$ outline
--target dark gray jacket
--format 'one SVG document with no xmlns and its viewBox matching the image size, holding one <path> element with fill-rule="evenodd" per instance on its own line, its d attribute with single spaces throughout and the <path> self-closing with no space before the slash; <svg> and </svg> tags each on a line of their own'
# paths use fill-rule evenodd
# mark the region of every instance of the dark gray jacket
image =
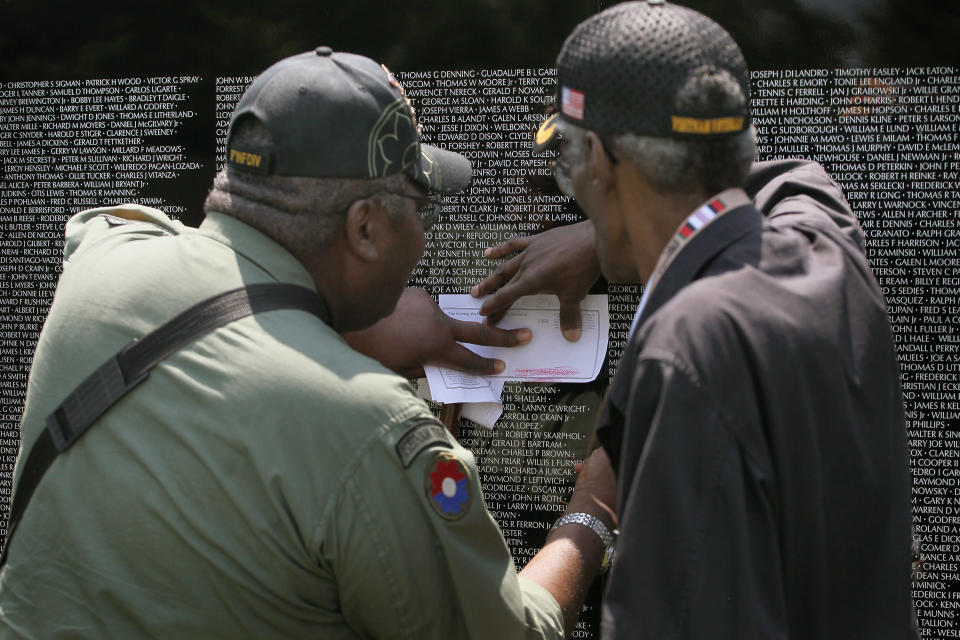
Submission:
<svg viewBox="0 0 960 640">
<path fill-rule="evenodd" d="M 709 638 L 751 639 L 769 638 L 911 638 L 910 546 L 911 538 L 910 486 L 904 412 L 897 359 L 883 295 L 865 257 L 861 230 L 837 186 L 818 165 L 798 160 L 757 164 L 746 186 L 757 205 L 730 210 L 693 238 L 670 265 L 648 300 L 636 334 L 624 355 L 600 421 L 600 437 L 618 469 L 621 534 L 603 611 L 603 638 Z"/>
</svg>

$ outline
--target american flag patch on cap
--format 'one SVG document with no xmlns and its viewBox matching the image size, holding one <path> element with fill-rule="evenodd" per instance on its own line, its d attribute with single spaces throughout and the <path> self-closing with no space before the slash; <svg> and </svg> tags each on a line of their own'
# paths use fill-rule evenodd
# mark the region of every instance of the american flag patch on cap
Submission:
<svg viewBox="0 0 960 640">
<path fill-rule="evenodd" d="M 565 86 L 561 90 L 561 112 L 571 118 L 578 120 L 582 120 L 584 116 L 584 108 L 585 98 L 584 93 Z"/>
</svg>

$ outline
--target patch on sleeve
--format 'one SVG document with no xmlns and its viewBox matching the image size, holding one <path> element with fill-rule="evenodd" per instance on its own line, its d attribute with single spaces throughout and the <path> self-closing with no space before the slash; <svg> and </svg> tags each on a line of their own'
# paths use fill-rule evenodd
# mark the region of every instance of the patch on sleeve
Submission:
<svg viewBox="0 0 960 640">
<path fill-rule="evenodd" d="M 471 502 L 470 480 L 469 469 L 459 458 L 449 452 L 438 452 L 427 469 L 426 473 L 425 484 L 428 500 L 436 512 L 442 517 L 449 520 L 455 520 L 464 516 L 468 510 Z"/>
<path fill-rule="evenodd" d="M 404 468 L 408 468 L 423 449 L 434 444 L 439 444 L 451 448 L 450 435 L 441 423 L 431 419 L 426 419 L 411 427 L 400 439 L 395 448 Z"/>
</svg>

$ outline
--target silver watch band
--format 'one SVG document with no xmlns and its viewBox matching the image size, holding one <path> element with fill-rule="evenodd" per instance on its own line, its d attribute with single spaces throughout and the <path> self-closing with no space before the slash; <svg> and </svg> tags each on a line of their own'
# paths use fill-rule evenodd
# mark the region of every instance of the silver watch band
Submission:
<svg viewBox="0 0 960 640">
<path fill-rule="evenodd" d="M 574 523 L 586 526 L 593 530 L 600 538 L 605 548 L 614 544 L 614 537 L 601 520 L 593 515 L 581 512 L 575 512 L 566 514 L 559 518 L 550 529 L 556 529 L 568 523 Z"/>
<path fill-rule="evenodd" d="M 579 512 L 572 512 L 564 515 L 557 520 L 551 528 L 551 531 L 569 523 L 576 523 L 587 527 L 593 530 L 599 537 L 604 547 L 604 553 L 599 571 L 601 573 L 605 573 L 612 564 L 615 552 L 615 543 L 617 534 L 616 530 L 611 532 L 600 519 L 590 514 Z"/>
</svg>

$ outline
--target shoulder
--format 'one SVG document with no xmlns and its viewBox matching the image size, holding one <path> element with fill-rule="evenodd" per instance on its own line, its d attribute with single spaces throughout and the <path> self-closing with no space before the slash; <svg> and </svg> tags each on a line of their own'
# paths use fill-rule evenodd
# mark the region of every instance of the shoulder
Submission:
<svg viewBox="0 0 960 640">
<path fill-rule="evenodd" d="M 716 407 L 747 406 L 753 384 L 777 352 L 787 356 L 795 346 L 791 343 L 798 339 L 805 311 L 786 300 L 778 300 L 779 286 L 755 267 L 745 266 L 741 269 L 694 281 L 679 291 L 643 324 L 636 336 L 641 345 L 634 365 L 639 368 L 666 367 L 674 372 L 673 379 L 682 381 Z"/>
<path fill-rule="evenodd" d="M 424 400 L 420 398 L 411 382 L 384 367 L 378 362 L 350 348 L 341 336 L 319 319 L 305 312 L 287 310 L 266 313 L 243 319 L 205 338 L 196 346 L 199 350 L 215 355 L 223 364 L 222 369 L 232 371 L 230 395 L 242 402 L 268 402 L 284 415 L 282 429 L 305 432 L 300 436 L 322 443 L 326 438 L 352 450 L 373 444 L 367 439 L 383 431 L 434 418 Z"/>
<path fill-rule="evenodd" d="M 64 259 L 69 260 L 81 249 L 86 250 L 103 240 L 111 237 L 132 240 L 136 236 L 150 236 L 179 235 L 189 228 L 181 223 L 171 219 L 161 210 L 131 203 L 108 207 L 102 207 L 78 212 L 67 221 L 65 232 Z"/>
<path fill-rule="evenodd" d="M 786 230 L 801 226 L 818 230 L 842 241 L 859 252 L 864 252 L 864 235 L 856 217 L 841 188 L 819 163 L 803 160 L 781 160 L 755 163 L 747 179 L 746 190 L 757 206 L 774 228 Z"/>
</svg>

